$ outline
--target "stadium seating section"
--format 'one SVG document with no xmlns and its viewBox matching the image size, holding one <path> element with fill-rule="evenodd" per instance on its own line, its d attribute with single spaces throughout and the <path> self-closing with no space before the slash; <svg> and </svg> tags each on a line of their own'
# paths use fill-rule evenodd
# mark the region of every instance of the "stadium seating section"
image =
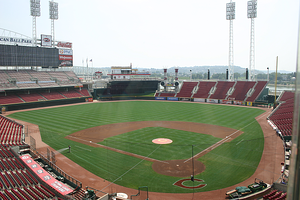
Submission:
<svg viewBox="0 0 300 200">
<path fill-rule="evenodd" d="M 4 93 L 0 93 L 0 103 L 1 105 L 12 104 L 20 103 L 33 102 L 50 100 L 63 99 L 72 98 L 87 97 L 91 96 L 88 90 L 86 89 L 67 89 L 69 90 L 63 89 L 59 90 L 51 89 L 52 90 L 48 89 L 41 91 L 42 90 L 38 90 L 28 93 L 24 93 L 21 91 L 12 94 L 8 93 L 5 95 Z"/>
<path fill-rule="evenodd" d="M 25 70 L 0 70 L 0 90 L 14 89 L 37 88 L 53 87 L 74 86 L 80 86 L 82 85 L 79 79 L 74 72 L 70 71 L 45 71 Z"/>
<path fill-rule="evenodd" d="M 263 199 L 266 200 L 282 200 L 286 199 L 286 197 L 287 193 L 280 191 L 276 190 L 272 190 L 271 192 L 263 196 Z"/>
<path fill-rule="evenodd" d="M 247 93 L 251 88 L 253 88 L 256 82 L 248 81 L 237 81 L 234 87 L 235 89 L 231 95 L 229 95 L 228 99 L 237 100 L 243 100 L 241 101 L 245 100 Z"/>
<path fill-rule="evenodd" d="M 18 145 L 22 145 L 23 143 L 22 138 L 24 138 L 23 131 L 23 125 L 20 124 L 7 118 L 0 115 L 0 137 L 1 145 L 14 145 L 12 146 Z"/>
<path fill-rule="evenodd" d="M 87 89 L 81 88 L 82 84 L 79 79 L 73 71 L 46 71 L 24 70 L 0 70 L 0 105 L 17 104 L 29 102 L 45 101 L 50 100 L 62 99 L 75 98 L 86 97 L 90 97 L 91 95 Z"/>
<path fill-rule="evenodd" d="M 180 92 L 176 95 L 177 97 L 188 98 L 192 96 L 192 93 L 195 86 L 197 86 L 198 82 L 183 82 L 183 84 L 182 84 Z"/>
<path fill-rule="evenodd" d="M 175 95 L 175 93 L 162 93 L 164 92 L 160 93 L 160 95 L 158 96 L 163 97 L 174 97 Z"/>
<path fill-rule="evenodd" d="M 288 91 L 284 91 L 282 95 L 278 98 L 278 101 L 281 102 L 279 106 L 275 109 L 269 118 L 278 129 L 281 132 L 282 136 L 291 136 L 292 134 L 293 111 L 294 109 L 294 92 Z"/>
<path fill-rule="evenodd" d="M 200 81 L 198 82 L 183 82 L 180 89 L 178 93 L 160 92 L 155 92 L 155 97 L 168 97 L 189 98 L 200 98 L 209 99 L 230 100 L 247 101 L 254 102 L 258 97 L 266 86 L 268 81 Z"/>
<path fill-rule="evenodd" d="M 198 89 L 196 93 L 192 96 L 195 98 L 208 98 L 210 94 L 209 93 L 211 89 L 215 86 L 216 82 L 204 81 L 199 81 Z"/>
<path fill-rule="evenodd" d="M 255 85 L 253 94 L 246 99 L 245 101 L 247 101 L 251 102 L 255 101 L 255 100 L 266 86 L 267 85 L 267 81 L 257 81 L 256 85 Z"/>
<path fill-rule="evenodd" d="M 18 146 L 22 146 L 29 149 L 29 145 L 25 143 L 24 138 L 23 125 L 20 124 L 4 116 L 0 115 L 0 140 L 1 138 L 0 150 L 0 199 L 8 200 L 13 199 L 27 200 L 36 199 L 65 199 L 53 189 L 40 179 L 34 175 L 31 169 L 27 168 L 25 163 L 20 159 L 17 153 L 12 150 L 13 147 Z M 82 199 L 84 194 L 84 189 L 80 188 L 71 194 L 72 199 Z"/>
</svg>

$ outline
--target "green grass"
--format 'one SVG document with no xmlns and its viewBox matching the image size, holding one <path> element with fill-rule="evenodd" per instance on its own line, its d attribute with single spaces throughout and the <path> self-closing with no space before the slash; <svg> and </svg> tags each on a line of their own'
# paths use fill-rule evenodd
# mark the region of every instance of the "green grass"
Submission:
<svg viewBox="0 0 300 200">
<path fill-rule="evenodd" d="M 191 152 L 192 144 L 198 145 L 194 154 L 198 153 L 212 145 L 221 140 L 220 138 L 216 138 L 210 135 L 196 133 L 178 130 L 159 127 L 147 127 L 138 130 L 107 138 L 102 142 L 100 144 L 136 154 L 149 157 L 154 159 L 161 160 L 174 160 L 187 159 L 192 157 Z M 153 144 L 152 140 L 158 138 L 166 138 L 171 139 L 174 143 L 163 145 Z M 147 155 L 152 154 L 149 156 Z M 176 152 L 176 154 L 173 153 Z"/>
<path fill-rule="evenodd" d="M 161 192 L 184 193 L 194 192 L 193 190 L 180 188 L 172 184 L 182 178 L 161 175 L 153 171 L 151 162 L 143 160 L 101 148 L 95 148 L 65 139 L 64 137 L 77 131 L 101 125 L 134 121 L 184 121 L 217 125 L 241 130 L 245 133 L 230 142 L 222 145 L 198 159 L 206 165 L 205 171 L 194 177 L 205 180 L 206 187 L 194 190 L 197 192 L 214 190 L 231 186 L 248 178 L 255 172 L 262 154 L 264 141 L 262 130 L 254 118 L 263 113 L 260 109 L 246 107 L 191 103 L 156 101 L 118 101 L 116 102 L 107 102 L 86 104 L 14 113 L 10 117 L 22 120 L 39 125 L 43 141 L 56 150 L 65 149 L 68 145 L 72 145 L 72 153 L 62 152 L 67 157 L 93 173 L 109 181 L 113 181 L 117 184 L 136 189 L 140 186 L 148 186 L 149 191 Z M 150 155 L 160 160 L 183 159 L 191 157 L 192 153 L 192 144 L 194 152 L 199 152 L 220 139 L 202 134 L 157 127 L 141 129 L 106 139 L 103 143 L 141 155 Z M 169 145 L 157 145 L 151 144 L 152 139 L 163 137 L 173 139 L 173 143 Z"/>
</svg>

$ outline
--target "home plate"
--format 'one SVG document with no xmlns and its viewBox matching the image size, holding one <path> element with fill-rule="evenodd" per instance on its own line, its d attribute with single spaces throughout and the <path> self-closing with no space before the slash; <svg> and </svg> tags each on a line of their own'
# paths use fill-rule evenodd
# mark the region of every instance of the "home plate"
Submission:
<svg viewBox="0 0 300 200">
<path fill-rule="evenodd" d="M 156 144 L 169 144 L 173 142 L 171 139 L 163 138 L 156 138 L 158 139 L 153 139 L 152 142 Z"/>
</svg>

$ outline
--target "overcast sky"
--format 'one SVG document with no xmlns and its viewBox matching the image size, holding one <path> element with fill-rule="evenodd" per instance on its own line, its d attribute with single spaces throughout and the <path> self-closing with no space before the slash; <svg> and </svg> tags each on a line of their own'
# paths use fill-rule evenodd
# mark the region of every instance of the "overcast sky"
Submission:
<svg viewBox="0 0 300 200">
<path fill-rule="evenodd" d="M 231 0 L 87 0 L 57 0 L 59 9 L 59 19 L 55 21 L 55 40 L 73 42 L 74 66 L 86 66 L 86 58 L 94 60 L 88 64 L 95 67 L 126 66 L 132 63 L 133 67 L 144 68 L 167 68 L 175 66 L 183 67 L 187 66 L 220 65 L 228 65 L 229 49 L 229 22 L 226 18 L 226 4 Z M 276 67 L 276 56 L 279 56 L 279 70 L 295 71 L 299 14 L 299 0 L 258 0 L 257 18 L 255 20 L 255 69 L 264 70 L 268 67 L 274 71 Z M 30 14 L 30 0 L 0 0 L 0 27 L 32 37 L 32 18 Z M 249 68 L 250 46 L 250 30 L 251 20 L 247 18 L 247 0 L 236 0 L 236 18 L 233 22 L 234 65 Z M 49 17 L 49 1 L 41 0 L 41 17 L 37 17 L 37 35 L 44 34 L 51 34 L 51 21 Z"/>
</svg>

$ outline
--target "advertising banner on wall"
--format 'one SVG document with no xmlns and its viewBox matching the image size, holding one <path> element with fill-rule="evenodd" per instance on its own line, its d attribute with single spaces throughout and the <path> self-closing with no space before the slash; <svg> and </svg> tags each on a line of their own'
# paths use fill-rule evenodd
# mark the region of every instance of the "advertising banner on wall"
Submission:
<svg viewBox="0 0 300 200">
<path fill-rule="evenodd" d="M 41 46 L 45 46 L 50 47 L 52 46 L 52 36 L 50 35 L 41 35 Z"/>
<path fill-rule="evenodd" d="M 167 97 L 167 100 L 172 101 L 178 101 L 178 97 Z"/>
<path fill-rule="evenodd" d="M 232 104 L 232 101 L 230 100 L 221 100 L 221 103 L 224 104 Z"/>
<path fill-rule="evenodd" d="M 72 43 L 70 42 L 66 42 L 58 41 L 56 46 L 62 48 L 67 48 L 72 49 Z"/>
<path fill-rule="evenodd" d="M 73 60 L 73 56 L 71 55 L 59 55 L 59 60 Z"/>
<path fill-rule="evenodd" d="M 73 55 L 73 50 L 71 49 L 59 49 L 59 55 Z"/>
<path fill-rule="evenodd" d="M 73 66 L 73 50 L 71 49 L 59 49 L 59 66 Z"/>
<path fill-rule="evenodd" d="M 205 99 L 203 98 L 194 98 L 194 102 L 205 102 Z"/>
<path fill-rule="evenodd" d="M 247 107 L 248 106 L 252 106 L 252 102 L 246 102 Z"/>
<path fill-rule="evenodd" d="M 218 103 L 218 99 L 207 99 L 207 103 Z"/>
<path fill-rule="evenodd" d="M 243 101 L 234 101 L 233 103 L 236 105 L 242 105 L 243 103 Z"/>
<path fill-rule="evenodd" d="M 163 97 L 155 97 L 155 100 L 165 100 L 167 98 Z"/>
<path fill-rule="evenodd" d="M 20 156 L 20 157 L 29 168 L 46 183 L 51 187 L 61 194 L 64 195 L 66 195 L 72 192 L 73 190 L 63 183 L 57 180 L 52 176 L 44 169 L 38 164 L 29 156 L 27 155 L 22 155 L 24 156 Z"/>
</svg>

